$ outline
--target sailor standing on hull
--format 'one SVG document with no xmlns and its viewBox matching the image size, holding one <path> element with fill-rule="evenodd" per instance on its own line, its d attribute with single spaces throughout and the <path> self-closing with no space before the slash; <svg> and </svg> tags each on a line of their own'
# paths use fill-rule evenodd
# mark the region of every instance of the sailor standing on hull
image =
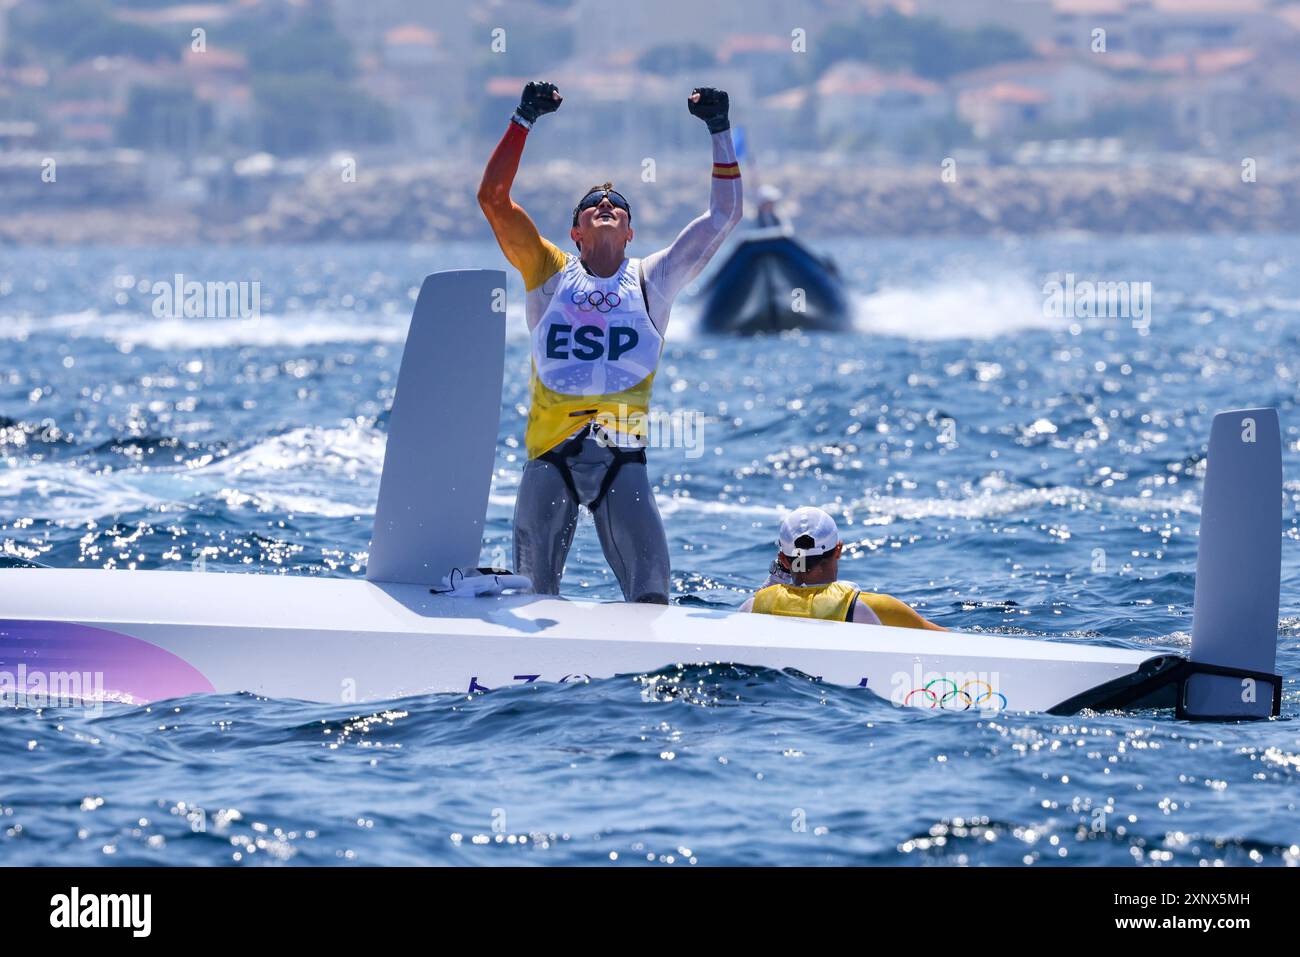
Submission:
<svg viewBox="0 0 1300 957">
<path fill-rule="evenodd" d="M 680 290 L 698 275 L 742 216 L 741 181 L 729 125 L 727 93 L 709 88 L 696 89 L 688 99 L 688 110 L 708 124 L 714 161 L 709 209 L 686 227 L 671 245 L 642 259 L 628 259 L 625 249 L 633 238 L 630 203 L 608 183 L 592 188 L 575 207 L 570 235 L 578 254 L 566 253 L 540 235 L 530 217 L 509 195 L 528 133 L 539 116 L 557 110 L 562 100 L 553 83 L 530 82 L 485 170 L 477 198 L 506 257 L 523 275 L 532 358 L 529 413 L 525 439 L 528 456 L 515 504 L 514 570 L 530 578 L 538 594 L 557 594 L 582 503 L 591 510 L 604 554 L 628 601 L 668 603 L 669 565 L 667 541 L 645 466 L 648 406 L 673 301 Z"/>
</svg>

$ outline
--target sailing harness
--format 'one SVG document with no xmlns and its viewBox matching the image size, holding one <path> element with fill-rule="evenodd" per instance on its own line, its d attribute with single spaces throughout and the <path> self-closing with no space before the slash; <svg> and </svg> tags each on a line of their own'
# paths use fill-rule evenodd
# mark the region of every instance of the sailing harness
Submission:
<svg viewBox="0 0 1300 957">
<path fill-rule="evenodd" d="M 538 456 L 540 460 L 548 462 L 557 468 L 570 494 L 575 502 L 586 505 L 590 511 L 595 511 L 604 499 L 624 464 L 632 462 L 644 465 L 647 461 L 644 448 L 623 448 L 608 440 L 607 435 L 596 422 L 592 421 L 589 426 L 554 448 Z M 596 496 L 588 503 L 583 503 L 578 493 L 568 459 L 580 453 L 588 437 L 593 437 L 614 454 L 614 460 L 607 467 Z M 584 410 L 574 415 L 592 414 Z"/>
</svg>

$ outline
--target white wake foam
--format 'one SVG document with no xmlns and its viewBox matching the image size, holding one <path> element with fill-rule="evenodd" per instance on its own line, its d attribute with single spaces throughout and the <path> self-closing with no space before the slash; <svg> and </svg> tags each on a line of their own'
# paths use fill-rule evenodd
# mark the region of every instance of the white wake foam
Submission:
<svg viewBox="0 0 1300 957">
<path fill-rule="evenodd" d="M 295 347 L 341 343 L 403 343 L 407 329 L 405 321 L 397 325 L 385 316 L 360 316 L 350 319 L 306 315 L 290 317 L 280 316 L 251 319 L 157 319 L 146 322 L 139 321 L 107 326 L 104 331 L 104 338 L 118 345 L 168 350 L 191 348 L 226 348 L 242 346 L 286 346 Z"/>
<path fill-rule="evenodd" d="M 251 509 L 257 512 L 332 517 L 373 516 L 385 446 L 385 434 L 371 426 L 352 423 L 337 428 L 301 427 L 260 441 L 227 457 L 205 459 L 201 456 L 181 465 L 155 463 L 107 469 L 100 465 L 55 460 L 12 466 L 0 472 L 0 499 L 26 498 L 23 506 L 7 505 L 4 513 L 14 517 L 30 517 L 65 524 L 82 524 L 136 511 L 181 512 L 204 500 L 221 499 L 230 509 Z"/>
<path fill-rule="evenodd" d="M 97 338 L 124 348 L 143 347 L 166 351 L 193 348 L 231 348 L 245 346 L 284 346 L 295 347 L 341 343 L 403 343 L 409 318 L 375 311 L 363 314 L 341 313 L 309 313 L 286 315 L 268 315 L 250 319 L 230 318 L 158 318 L 131 313 L 103 313 L 92 311 L 37 318 L 0 316 L 0 340 L 20 341 L 40 335 L 80 338 Z"/>
<path fill-rule="evenodd" d="M 0 473 L 0 499 L 11 500 L 3 509 L 10 517 L 30 517 L 64 523 L 82 523 L 135 511 L 185 511 L 199 501 L 219 499 L 232 509 L 251 509 L 259 512 L 343 518 L 373 517 L 386 444 L 386 433 L 370 424 L 348 422 L 336 427 L 305 426 L 264 438 L 223 458 L 190 452 L 189 461 L 178 465 L 156 461 L 105 468 L 102 464 L 58 459 L 29 463 L 12 460 Z M 1024 488 L 991 476 L 959 495 L 936 497 L 905 497 L 866 492 L 847 501 L 814 502 L 851 525 L 878 526 L 935 519 L 978 520 L 1026 513 L 1044 506 L 1074 512 L 1105 510 L 1148 515 L 1164 512 L 1199 513 L 1198 495 L 1191 489 L 1176 495 L 1109 495 L 1092 489 L 1067 486 Z M 689 514 L 744 517 L 775 524 L 791 508 L 808 503 L 800 501 L 729 501 L 678 495 L 657 497 L 664 518 Z M 494 474 L 490 506 L 512 511 L 522 462 L 517 461 Z"/>
<path fill-rule="evenodd" d="M 997 280 L 961 279 L 920 287 L 887 288 L 868 294 L 857 293 L 852 298 L 855 326 L 861 331 L 877 335 L 890 335 L 915 340 L 989 339 L 1024 330 L 1066 328 L 1067 320 L 1049 317 L 1044 314 L 1042 293 L 1022 277 L 1007 277 Z"/>
</svg>

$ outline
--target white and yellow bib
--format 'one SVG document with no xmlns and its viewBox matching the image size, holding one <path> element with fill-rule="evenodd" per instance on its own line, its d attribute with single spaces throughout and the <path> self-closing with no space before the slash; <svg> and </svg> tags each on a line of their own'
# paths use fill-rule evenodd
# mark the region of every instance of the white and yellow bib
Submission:
<svg viewBox="0 0 1300 957">
<path fill-rule="evenodd" d="M 525 441 L 529 459 L 545 454 L 594 420 L 603 427 L 613 441 L 622 446 L 643 446 L 647 438 L 646 421 L 654 376 L 665 341 L 648 315 L 640 283 L 640 259 L 626 259 L 614 275 L 606 278 L 590 275 L 576 256 L 569 255 L 564 268 L 544 282 L 543 292 L 550 295 L 549 305 L 531 335 L 532 370 L 530 392 L 531 399 Z"/>
</svg>

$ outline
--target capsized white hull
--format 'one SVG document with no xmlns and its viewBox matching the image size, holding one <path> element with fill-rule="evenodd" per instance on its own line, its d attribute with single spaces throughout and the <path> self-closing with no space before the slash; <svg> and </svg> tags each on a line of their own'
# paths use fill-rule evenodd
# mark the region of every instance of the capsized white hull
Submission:
<svg viewBox="0 0 1300 957">
<path fill-rule="evenodd" d="M 649 672 L 679 663 L 725 662 L 799 671 L 837 685 L 866 688 L 899 704 L 949 710 L 1047 711 L 1109 683 L 1131 684 L 1172 658 L 1149 652 L 1078 643 L 789 619 L 690 607 L 580 601 L 525 595 L 467 598 L 438 597 L 423 586 L 324 578 L 247 574 L 4 568 L 0 573 L 0 671 L 14 677 L 21 665 L 27 682 L 37 673 L 98 675 L 105 696 L 140 702 L 196 693 L 249 691 L 265 696 L 326 702 L 367 702 L 429 692 L 467 693 L 535 681 L 568 681 Z"/>
<path fill-rule="evenodd" d="M 583 602 L 525 596 L 456 599 L 432 595 L 425 584 L 477 566 L 495 457 L 504 366 L 506 277 L 501 270 L 453 270 L 427 276 L 415 305 L 394 399 L 366 581 L 263 575 L 137 571 L 0 569 L 0 700 L 75 697 L 65 691 L 83 675 L 95 694 L 148 702 L 198 692 L 250 691 L 273 697 L 352 703 L 430 692 L 467 692 L 532 681 L 559 681 L 642 673 L 678 663 L 721 662 L 797 670 L 831 683 L 867 689 L 900 704 L 955 710 L 1075 711 L 1084 708 L 1175 706 L 1180 716 L 1221 720 L 1268 717 L 1280 713 L 1282 680 L 1273 673 L 1280 580 L 1281 431 L 1276 409 L 1243 409 L 1218 414 L 1212 428 L 1202 520 L 1198 565 L 1191 659 L 1087 644 L 829 623 L 682 607 Z"/>
</svg>

